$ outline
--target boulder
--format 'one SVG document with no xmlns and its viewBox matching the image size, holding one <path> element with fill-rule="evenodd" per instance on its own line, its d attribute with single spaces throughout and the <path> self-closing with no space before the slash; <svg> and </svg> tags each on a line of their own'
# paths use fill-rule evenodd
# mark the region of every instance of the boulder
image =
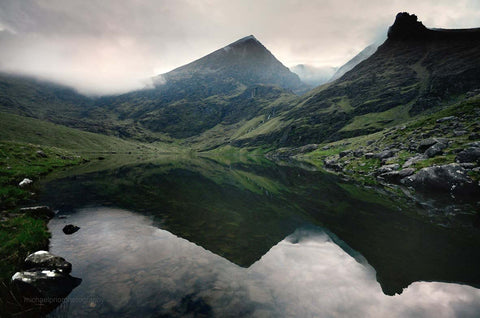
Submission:
<svg viewBox="0 0 480 318">
<path fill-rule="evenodd" d="M 358 157 L 356 158 L 363 156 L 364 154 L 364 150 L 362 149 L 355 149 L 353 153 L 354 157 Z"/>
<path fill-rule="evenodd" d="M 389 164 L 391 165 L 386 165 L 382 166 L 376 170 L 376 174 L 382 174 L 384 173 L 393 171 L 399 169 L 399 164 Z"/>
<path fill-rule="evenodd" d="M 375 157 L 375 154 L 371 152 L 367 152 L 369 153 L 365 153 L 365 155 L 364 155 L 366 159 L 371 159 Z"/>
<path fill-rule="evenodd" d="M 12 277 L 12 282 L 14 286 L 16 286 L 22 296 L 26 298 L 32 297 L 37 298 L 39 297 L 47 299 L 64 298 L 76 287 L 80 284 L 82 280 L 71 276 L 72 275 L 64 274 L 50 270 L 39 269 L 37 270 L 24 271 L 15 273 Z"/>
<path fill-rule="evenodd" d="M 311 152 L 318 149 L 318 144 L 308 144 L 301 147 L 297 148 L 297 152 L 300 153 L 306 153 Z"/>
<path fill-rule="evenodd" d="M 441 123 L 444 122 L 459 119 L 455 116 L 446 116 L 448 117 L 444 117 L 436 120 L 437 123 Z"/>
<path fill-rule="evenodd" d="M 438 142 L 440 143 L 436 143 L 427 149 L 424 154 L 429 158 L 435 157 L 435 156 L 443 154 L 443 150 L 448 146 L 446 144 L 442 143 Z"/>
<path fill-rule="evenodd" d="M 48 156 L 42 151 L 40 150 L 39 149 L 36 153 L 38 157 L 43 158 L 47 158 Z"/>
<path fill-rule="evenodd" d="M 399 183 L 401 179 L 402 179 L 413 174 L 416 171 L 412 168 L 408 168 L 398 171 L 392 171 L 383 173 L 377 177 L 388 182 L 395 183 Z"/>
<path fill-rule="evenodd" d="M 380 159 L 384 159 L 392 157 L 399 151 L 394 150 L 396 149 L 392 149 L 390 150 L 385 150 L 381 152 L 374 155 L 374 157 Z"/>
<path fill-rule="evenodd" d="M 412 157 L 407 160 L 403 165 L 402 167 L 405 168 L 407 168 L 411 166 L 417 162 L 427 159 L 426 158 L 424 155 L 417 155 L 419 156 Z"/>
<path fill-rule="evenodd" d="M 342 151 L 339 153 L 339 157 L 341 158 L 349 155 L 353 152 L 350 150 L 344 150 L 346 151 Z"/>
<path fill-rule="evenodd" d="M 448 193 L 454 196 L 467 196 L 472 197 L 480 194 L 480 186 L 469 177 L 466 170 L 458 164 L 453 163 L 448 165 L 428 167 L 422 169 L 415 174 L 401 179 L 401 183 L 414 188 L 420 191 L 427 192 L 433 192 L 438 194 L 443 193 Z"/>
<path fill-rule="evenodd" d="M 72 290 L 80 284 L 81 279 L 70 276 L 71 268 L 71 264 L 61 257 L 54 255 L 46 251 L 37 251 L 26 258 L 24 264 L 25 270 L 14 274 L 11 279 L 13 284 L 24 298 L 35 297 L 40 297 L 45 299 L 60 298 L 66 297 Z"/>
<path fill-rule="evenodd" d="M 471 140 L 479 140 L 480 138 L 480 134 L 476 133 L 473 133 L 469 135 L 468 139 Z"/>
<path fill-rule="evenodd" d="M 37 218 L 41 218 L 50 219 L 54 217 L 55 213 L 50 207 L 46 206 L 34 206 L 32 207 L 28 207 L 22 208 L 21 207 L 20 212 L 33 217 Z"/>
<path fill-rule="evenodd" d="M 457 154 L 455 161 L 459 163 L 470 163 L 479 162 L 480 164 L 480 148 L 476 147 L 470 147 L 466 149 L 465 149 Z"/>
<path fill-rule="evenodd" d="M 437 143 L 441 143 L 446 144 L 448 143 L 448 140 L 444 138 L 428 138 L 420 141 L 418 145 L 417 150 L 420 153 L 422 153 L 432 146 Z"/>
<path fill-rule="evenodd" d="M 28 186 L 33 183 L 33 180 L 26 178 L 24 178 L 19 184 L 20 187 L 23 188 Z"/>
<path fill-rule="evenodd" d="M 334 159 L 325 159 L 324 162 L 324 166 L 325 168 L 333 170 L 338 172 L 342 171 L 343 167 L 343 165 L 339 163 Z"/>
<path fill-rule="evenodd" d="M 25 269 L 39 268 L 47 270 L 55 270 L 63 274 L 67 274 L 71 272 L 72 265 L 63 258 L 52 254 L 47 251 L 38 251 L 32 254 L 31 254 L 25 259 L 24 264 Z"/>
<path fill-rule="evenodd" d="M 67 224 L 69 225 L 64 226 L 63 231 L 66 235 L 70 235 L 76 232 L 81 228 L 72 224 Z"/>
</svg>

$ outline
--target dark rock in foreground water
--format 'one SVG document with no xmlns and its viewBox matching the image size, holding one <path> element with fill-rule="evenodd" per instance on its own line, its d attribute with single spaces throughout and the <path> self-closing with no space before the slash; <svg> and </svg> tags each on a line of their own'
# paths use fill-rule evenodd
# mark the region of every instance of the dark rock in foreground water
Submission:
<svg viewBox="0 0 480 318">
<path fill-rule="evenodd" d="M 426 192 L 449 193 L 454 196 L 471 196 L 480 195 L 480 186 L 468 176 L 467 171 L 461 165 L 452 163 L 447 165 L 423 168 L 414 175 L 402 179 L 401 182 L 418 190 Z"/>
<path fill-rule="evenodd" d="M 23 298 L 41 298 L 46 300 L 65 297 L 76 287 L 81 283 L 81 279 L 70 276 L 71 264 L 61 257 L 54 255 L 46 251 L 38 251 L 26 257 L 24 266 L 27 270 L 15 273 L 12 277 L 12 284 L 17 287 Z M 54 304 L 35 304 L 38 305 L 59 305 L 58 301 Z"/>
<path fill-rule="evenodd" d="M 67 225 L 63 228 L 63 232 L 68 235 L 72 234 L 76 232 L 81 228 L 72 224 L 69 224 Z"/>
<path fill-rule="evenodd" d="M 25 269 L 40 268 L 50 270 L 56 270 L 64 274 L 67 274 L 71 272 L 72 265 L 63 258 L 52 254 L 46 251 L 38 251 L 32 254 L 31 254 L 25 259 L 24 266 Z"/>
</svg>

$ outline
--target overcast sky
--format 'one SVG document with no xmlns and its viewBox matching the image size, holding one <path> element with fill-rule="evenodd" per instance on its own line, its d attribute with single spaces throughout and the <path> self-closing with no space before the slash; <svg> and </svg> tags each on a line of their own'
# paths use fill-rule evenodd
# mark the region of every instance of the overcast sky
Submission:
<svg viewBox="0 0 480 318">
<path fill-rule="evenodd" d="M 415 13 L 427 27 L 458 28 L 480 27 L 480 0 L 252 0 L 70 0 L 0 0 L 0 70 L 40 76 L 73 86 L 81 92 L 91 94 L 119 93 L 143 87 L 148 78 L 156 74 L 163 73 L 201 57 L 242 37 L 252 34 L 261 42 L 286 66 L 292 66 L 300 63 L 321 66 L 340 66 L 368 45 L 385 37 L 389 25 L 393 23 L 396 13 L 403 11 Z"/>
</svg>

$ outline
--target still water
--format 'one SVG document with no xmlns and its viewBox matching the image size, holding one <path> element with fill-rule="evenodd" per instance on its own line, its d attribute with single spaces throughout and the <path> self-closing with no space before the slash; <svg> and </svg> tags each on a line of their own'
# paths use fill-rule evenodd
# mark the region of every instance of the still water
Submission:
<svg viewBox="0 0 480 318">
<path fill-rule="evenodd" d="M 478 230 L 465 223 L 463 227 L 445 227 L 446 219 L 420 217 L 396 198 L 390 198 L 372 190 L 360 188 L 330 175 L 291 166 L 279 166 L 269 162 L 226 162 L 218 160 L 182 158 L 69 172 L 50 181 L 45 186 L 43 201 L 59 209 L 66 219 L 54 218 L 49 225 L 52 235 L 50 250 L 73 263 L 72 275 L 84 280 L 50 316 L 55 317 L 110 317 L 344 317 L 476 317 L 480 314 L 479 255 L 480 240 Z M 77 233 L 67 236 L 61 230 L 69 222 L 81 227 Z"/>
</svg>

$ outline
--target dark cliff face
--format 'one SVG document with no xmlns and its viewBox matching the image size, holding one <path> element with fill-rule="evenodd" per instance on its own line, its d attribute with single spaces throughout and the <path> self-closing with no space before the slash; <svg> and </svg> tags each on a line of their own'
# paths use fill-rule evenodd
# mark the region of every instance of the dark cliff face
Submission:
<svg viewBox="0 0 480 318">
<path fill-rule="evenodd" d="M 480 41 L 480 28 L 466 29 L 430 29 L 425 27 L 418 19 L 416 15 L 405 12 L 397 14 L 394 24 L 389 29 L 387 43 L 394 41 L 407 41 L 411 40 L 424 41 Z"/>
<path fill-rule="evenodd" d="M 389 28 L 388 33 L 388 38 L 394 40 L 422 39 L 428 36 L 430 32 L 418 19 L 416 15 L 412 14 L 411 16 L 408 12 L 403 12 L 397 14 L 394 24 Z"/>
<path fill-rule="evenodd" d="M 372 133 L 399 122 L 394 114 L 403 113 L 407 114 L 403 120 L 408 119 L 424 112 L 442 108 L 461 96 L 480 87 L 480 29 L 462 29 L 456 30 L 428 29 L 414 16 L 404 12 L 398 14 L 388 33 L 388 38 L 373 55 L 359 64 L 329 86 L 325 86 L 312 90 L 300 99 L 300 107 L 294 107 L 283 117 L 291 123 L 287 127 L 268 136 L 261 136 L 245 143 L 251 145 L 263 143 L 276 143 L 280 146 L 301 146 L 306 144 L 337 140 Z M 365 121 L 366 114 L 370 119 Z"/>
</svg>

